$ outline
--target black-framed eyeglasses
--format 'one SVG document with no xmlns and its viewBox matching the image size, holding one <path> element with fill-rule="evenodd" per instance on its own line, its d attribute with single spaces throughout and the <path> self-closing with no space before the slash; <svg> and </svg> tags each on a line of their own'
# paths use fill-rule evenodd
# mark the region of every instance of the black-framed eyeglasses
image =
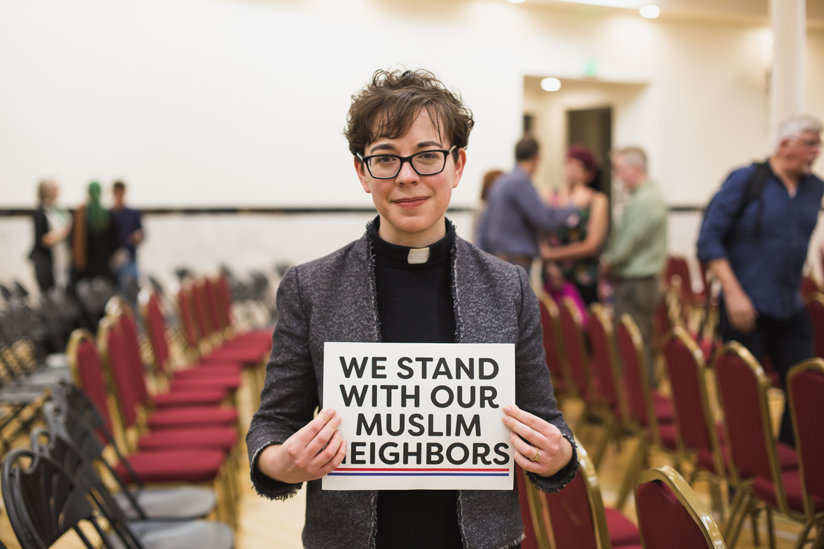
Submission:
<svg viewBox="0 0 824 549">
<path fill-rule="evenodd" d="M 447 158 L 457 148 L 454 144 L 449 150 L 425 150 L 406 157 L 392 154 L 377 154 L 364 157 L 358 153 L 356 157 L 365 164 L 370 175 L 376 179 L 391 179 L 397 177 L 401 170 L 403 163 L 408 161 L 416 173 L 421 176 L 427 176 L 439 174 L 444 170 Z"/>
</svg>

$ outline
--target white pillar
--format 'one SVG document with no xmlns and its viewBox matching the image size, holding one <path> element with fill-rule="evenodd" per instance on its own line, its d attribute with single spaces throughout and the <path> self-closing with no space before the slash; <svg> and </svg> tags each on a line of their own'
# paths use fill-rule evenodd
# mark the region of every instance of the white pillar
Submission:
<svg viewBox="0 0 824 549">
<path fill-rule="evenodd" d="M 779 121 L 789 115 L 804 112 L 806 108 L 805 81 L 806 0 L 770 0 L 770 18 L 773 37 L 773 59 L 770 83 L 769 112 L 769 137 L 771 142 L 776 132 Z"/>
</svg>

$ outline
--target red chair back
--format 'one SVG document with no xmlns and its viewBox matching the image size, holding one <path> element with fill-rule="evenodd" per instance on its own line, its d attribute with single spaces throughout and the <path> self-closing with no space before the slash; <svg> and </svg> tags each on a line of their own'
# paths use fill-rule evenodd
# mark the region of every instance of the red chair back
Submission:
<svg viewBox="0 0 824 549">
<path fill-rule="evenodd" d="M 107 368 L 115 387 L 118 408 L 123 422 L 123 428 L 127 429 L 137 422 L 139 406 L 147 404 L 145 400 L 141 400 L 141 395 L 149 395 L 142 375 L 137 377 L 132 370 L 133 366 L 128 356 L 126 339 L 120 328 L 118 320 L 111 317 L 105 317 L 99 324 L 101 352 L 104 364 Z"/>
<path fill-rule="evenodd" d="M 806 307 L 812 323 L 814 336 L 813 338 L 815 355 L 820 358 L 824 358 L 824 294 L 819 292 L 814 294 L 807 298 L 806 303 Z"/>
<path fill-rule="evenodd" d="M 606 312 L 601 305 L 596 303 L 590 307 L 590 318 L 589 337 L 592 351 L 591 366 L 590 370 L 598 388 L 603 404 L 616 413 L 621 421 L 628 421 L 628 414 L 626 400 L 622 385 L 619 381 L 621 376 L 616 347 L 612 322 Z"/>
<path fill-rule="evenodd" d="M 633 421 L 642 426 L 649 426 L 656 422 L 647 377 L 644 373 L 646 369 L 644 352 L 640 332 L 636 324 L 629 315 L 624 314 L 618 324 L 616 333 L 617 345 L 623 369 L 623 378 L 629 416 Z"/>
<path fill-rule="evenodd" d="M 706 368 L 701 351 L 686 331 L 680 327 L 676 327 L 664 345 L 665 362 L 671 386 L 677 428 L 682 443 L 687 450 L 706 453 L 714 456 L 718 455 L 718 441 L 713 418 L 711 414 L 706 385 Z M 720 476 L 724 471 L 715 471 Z M 721 467 L 719 462 L 715 467 Z"/>
<path fill-rule="evenodd" d="M 521 543 L 521 549 L 539 549 L 534 523 L 527 493 L 528 487 L 524 472 L 516 465 L 515 475 L 517 480 L 517 484 L 519 499 L 519 503 L 522 519 L 524 526 L 524 538 Z"/>
<path fill-rule="evenodd" d="M 567 385 L 565 373 L 563 368 L 557 322 L 559 312 L 556 304 L 549 295 L 545 293 L 541 293 L 539 297 L 539 306 L 543 338 L 543 343 L 546 361 L 552 380 L 555 391 L 562 394 L 566 393 L 570 390 Z"/>
<path fill-rule="evenodd" d="M 67 348 L 67 356 L 72 373 L 74 382 L 94 404 L 102 415 L 106 429 L 112 431 L 112 420 L 107 399 L 108 393 L 101 358 L 92 335 L 87 329 L 77 329 L 71 335 Z"/>
<path fill-rule="evenodd" d="M 772 471 L 776 466 L 775 443 L 768 414 L 767 391 L 769 384 L 762 368 L 751 354 L 737 342 L 729 342 L 717 354 L 714 364 L 719 395 L 725 419 L 726 438 L 731 458 L 731 467 L 735 476 L 741 480 L 756 477 L 772 479 Z"/>
<path fill-rule="evenodd" d="M 703 547 L 713 548 L 725 546 L 720 530 L 712 517 L 700 502 L 684 479 L 670 466 L 645 472 L 637 486 L 635 500 L 640 534 L 645 549 L 695 549 Z"/>
<path fill-rule="evenodd" d="M 589 374 L 589 363 L 587 354 L 585 350 L 581 315 L 575 303 L 568 297 L 562 299 L 559 308 L 559 316 L 564 343 L 565 353 L 571 377 L 578 395 L 588 402 L 591 397 Z"/>
<path fill-rule="evenodd" d="M 169 345 L 166 336 L 166 321 L 161 306 L 160 297 L 154 292 L 150 292 L 146 300 L 142 311 L 147 334 L 148 335 L 154 358 L 155 366 L 158 372 L 164 373 L 171 355 Z"/>
<path fill-rule="evenodd" d="M 579 467 L 575 477 L 562 491 L 551 493 L 537 492 L 538 496 L 544 499 L 550 522 L 554 546 L 560 548 L 573 547 L 577 549 L 597 549 L 611 546 L 605 511 L 595 468 L 583 446 L 577 444 Z"/>
<path fill-rule="evenodd" d="M 180 319 L 183 327 L 183 333 L 186 341 L 186 345 L 191 349 L 197 350 L 199 345 L 199 331 L 191 297 L 191 290 L 185 286 L 182 286 L 177 293 L 177 302 L 180 315 Z"/>
<path fill-rule="evenodd" d="M 802 362 L 790 370 L 787 381 L 789 396 L 789 404 L 792 415 L 804 492 L 805 506 L 808 516 L 812 516 L 813 509 L 824 504 L 824 439 L 820 425 L 821 419 L 824 415 L 824 359 L 819 358 Z M 812 504 L 815 499 L 817 505 Z"/>
</svg>

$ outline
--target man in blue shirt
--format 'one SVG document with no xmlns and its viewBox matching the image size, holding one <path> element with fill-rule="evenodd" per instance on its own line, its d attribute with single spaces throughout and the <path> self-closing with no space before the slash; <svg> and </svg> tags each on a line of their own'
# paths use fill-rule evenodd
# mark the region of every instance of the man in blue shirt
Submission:
<svg viewBox="0 0 824 549">
<path fill-rule="evenodd" d="M 748 183 L 755 175 L 756 165 L 737 169 L 730 174 L 708 207 L 697 243 L 698 259 L 707 263 L 708 269 L 720 281 L 722 292 L 718 333 L 724 341 L 740 341 L 760 361 L 765 353 L 770 356 L 783 386 L 789 368 L 800 361 L 814 356 L 812 344 L 812 327 L 800 293 L 802 270 L 807 257 L 810 238 L 816 224 L 824 191 L 824 182 L 812 172 L 812 166 L 821 149 L 822 123 L 807 115 L 789 117 L 780 124 L 775 152 L 768 158 L 769 176 L 762 192 L 740 212 Z M 782 442 L 794 444 L 791 420 L 785 406 L 779 438 Z"/>
<path fill-rule="evenodd" d="M 514 264 L 521 265 L 529 272 L 533 260 L 539 256 L 538 232 L 542 230 L 549 231 L 556 229 L 573 213 L 578 210 L 576 206 L 568 206 L 561 209 L 550 206 L 543 201 L 532 183 L 531 178 L 537 170 L 539 159 L 539 146 L 537 141 L 529 135 L 520 139 L 515 148 L 516 166 L 512 171 L 500 177 L 493 186 L 489 196 L 488 205 L 480 222 L 478 233 L 478 247 Z M 584 200 L 583 196 L 572 195 L 573 204 Z"/>
<path fill-rule="evenodd" d="M 144 237 L 141 212 L 125 206 L 125 199 L 126 185 L 121 181 L 115 181 L 112 189 L 114 201 L 112 211 L 115 218 L 118 231 L 118 248 L 115 261 L 115 269 L 121 291 L 134 303 L 136 302 L 139 274 L 136 259 L 136 248 L 143 241 Z"/>
</svg>

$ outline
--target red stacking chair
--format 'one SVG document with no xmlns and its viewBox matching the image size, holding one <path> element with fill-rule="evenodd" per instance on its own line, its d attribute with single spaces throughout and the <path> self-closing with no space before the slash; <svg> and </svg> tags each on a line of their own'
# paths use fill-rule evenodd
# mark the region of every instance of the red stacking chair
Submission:
<svg viewBox="0 0 824 549">
<path fill-rule="evenodd" d="M 720 425 L 716 423 L 711 406 L 707 385 L 707 368 L 701 351 L 693 339 L 684 328 L 679 326 L 674 329 L 664 346 L 665 363 L 670 383 L 675 411 L 674 415 L 678 438 L 679 453 L 695 465 L 689 479 L 690 485 L 700 477 L 709 480 L 714 506 L 723 515 L 723 506 L 721 500 L 721 487 L 726 478 L 726 469 L 719 435 L 721 430 Z"/>
<path fill-rule="evenodd" d="M 237 524 L 230 476 L 224 474 L 229 467 L 224 465 L 227 459 L 226 451 L 216 446 L 212 439 L 206 440 L 199 437 L 224 437 L 223 429 L 217 431 L 215 435 L 203 430 L 189 428 L 174 432 L 174 439 L 188 438 L 193 443 L 191 448 L 139 450 L 129 453 L 119 452 L 128 456 L 128 465 L 121 462 L 112 465 L 116 473 L 125 483 L 156 483 L 173 484 L 184 483 L 205 484 L 212 487 L 219 496 L 221 513 L 230 524 Z M 110 411 L 115 407 L 109 403 L 109 397 L 115 398 L 105 381 L 102 360 L 91 333 L 84 329 L 73 331 L 67 349 L 67 356 L 75 384 L 81 388 L 103 417 L 106 430 L 112 433 L 114 425 Z M 107 441 L 125 449 L 125 436 L 119 441 L 115 438 Z M 232 431 L 233 439 L 238 436 Z"/>
<path fill-rule="evenodd" d="M 590 306 L 589 338 L 591 345 L 591 369 L 594 387 L 598 388 L 597 410 L 599 415 L 604 418 L 604 426 L 602 438 L 597 442 L 593 461 L 597 467 L 610 440 L 614 438 L 619 441 L 623 438 L 629 436 L 637 440 L 634 452 L 630 460 L 630 467 L 625 471 L 616 503 L 616 508 L 622 508 L 631 489 L 634 471 L 638 463 L 642 462 L 647 450 L 647 436 L 642 425 L 634 421 L 629 411 L 616 345 L 612 322 L 605 309 L 598 302 Z"/>
<path fill-rule="evenodd" d="M 724 425 L 729 454 L 729 468 L 736 493 L 729 525 L 725 533 L 729 545 L 733 546 L 738 536 L 745 514 L 755 508 L 762 508 L 766 511 L 768 530 L 771 542 L 774 546 L 772 511 L 776 510 L 799 522 L 805 522 L 805 512 L 801 490 L 801 477 L 797 465 L 797 456 L 792 448 L 777 442 L 772 430 L 768 405 L 767 394 L 770 384 L 762 368 L 749 351 L 737 342 L 729 342 L 719 351 L 714 362 L 719 397 L 725 417 Z M 786 458 L 782 461 L 782 454 L 790 453 L 796 461 L 795 468 L 786 467 Z"/>
<path fill-rule="evenodd" d="M 524 525 L 524 538 L 521 543 L 521 549 L 548 549 L 548 533 L 544 530 L 536 531 L 536 525 L 541 528 L 545 527 L 546 522 L 542 521 L 537 518 L 532 516 L 533 510 L 528 499 L 530 498 L 527 485 L 529 481 L 526 477 L 526 473 L 516 464 L 516 477 L 519 500 L 519 504 L 522 518 Z"/>
<path fill-rule="evenodd" d="M 559 316 L 561 332 L 564 343 L 565 356 L 573 388 L 578 397 L 582 398 L 587 407 L 596 403 L 592 400 L 594 396 L 591 386 L 589 358 L 585 346 L 584 333 L 582 325 L 583 320 L 577 306 L 569 297 L 562 299 L 559 305 Z"/>
<path fill-rule="evenodd" d="M 153 367 L 165 377 L 177 382 L 181 382 L 192 379 L 213 378 L 225 379 L 228 386 L 234 387 L 239 384 L 242 371 L 242 365 L 235 362 L 198 362 L 174 368 L 171 364 L 171 337 L 167 325 L 160 298 L 156 292 L 144 292 L 140 293 L 141 311 L 152 351 Z"/>
<path fill-rule="evenodd" d="M 271 346 L 270 342 L 263 343 L 259 340 L 251 340 L 236 342 L 223 342 L 218 332 L 213 327 L 217 325 L 208 318 L 209 313 L 208 298 L 205 284 L 191 283 L 183 286 L 178 292 L 177 298 L 181 322 L 190 359 L 195 362 L 212 363 L 234 363 L 243 365 L 243 371 L 249 381 L 253 396 L 259 396 L 262 385 L 262 374 Z"/>
<path fill-rule="evenodd" d="M 820 358 L 824 358 L 824 294 L 820 293 L 816 293 L 807 298 L 806 302 L 806 306 L 813 328 L 813 342 L 815 355 Z"/>
<path fill-rule="evenodd" d="M 628 411 L 633 420 L 648 430 L 650 441 L 666 451 L 677 452 L 677 435 L 674 424 L 674 406 L 671 398 L 658 390 L 652 390 L 649 386 L 649 378 L 645 373 L 650 365 L 645 364 L 646 358 L 640 331 L 631 316 L 623 314 L 617 327 L 616 335 L 618 350 L 623 368 L 623 376 L 627 399 Z"/>
<path fill-rule="evenodd" d="M 817 528 L 818 533 L 812 547 L 824 547 L 824 458 L 824 438 L 822 434 L 821 421 L 824 416 L 824 359 L 816 358 L 801 363 L 790 369 L 787 381 L 789 405 L 792 417 L 799 462 L 799 469 L 801 478 L 800 491 L 803 498 L 803 506 L 793 499 L 797 498 L 799 490 L 791 484 L 793 479 L 784 479 L 786 494 L 792 508 L 796 509 L 804 507 L 805 525 L 799 536 L 797 546 L 801 546 L 809 540 L 807 538 L 813 527 Z"/>
<path fill-rule="evenodd" d="M 242 341 L 252 339 L 265 342 L 267 344 L 271 344 L 273 328 L 271 327 L 241 331 L 235 325 L 232 312 L 232 302 L 231 293 L 227 277 L 225 273 L 221 272 L 211 283 L 211 288 L 218 320 L 221 329 L 224 333 L 224 337 L 231 340 L 238 340 Z"/>
<path fill-rule="evenodd" d="M 562 353 L 560 330 L 558 323 L 559 311 L 556 303 L 549 294 L 543 291 L 539 297 L 539 305 L 543 337 L 543 343 L 547 365 L 552 379 L 554 391 L 557 397 L 576 396 L 574 386 Z"/>
<path fill-rule="evenodd" d="M 558 492 L 552 493 L 541 492 L 527 482 L 527 492 L 533 517 L 540 522 L 534 526 L 535 533 L 548 532 L 549 542 L 539 540 L 539 547 L 587 549 L 602 549 L 611 547 L 625 549 L 641 549 L 641 542 L 637 527 L 618 510 L 604 506 L 595 469 L 584 447 L 577 443 L 579 469 L 575 477 L 568 485 Z"/>
<path fill-rule="evenodd" d="M 664 467 L 647 471 L 642 475 L 640 482 L 636 488 L 636 510 L 641 538 L 645 549 L 696 549 L 704 547 L 711 549 L 725 547 L 721 531 L 713 518 L 681 475 L 668 465 Z"/>
</svg>

